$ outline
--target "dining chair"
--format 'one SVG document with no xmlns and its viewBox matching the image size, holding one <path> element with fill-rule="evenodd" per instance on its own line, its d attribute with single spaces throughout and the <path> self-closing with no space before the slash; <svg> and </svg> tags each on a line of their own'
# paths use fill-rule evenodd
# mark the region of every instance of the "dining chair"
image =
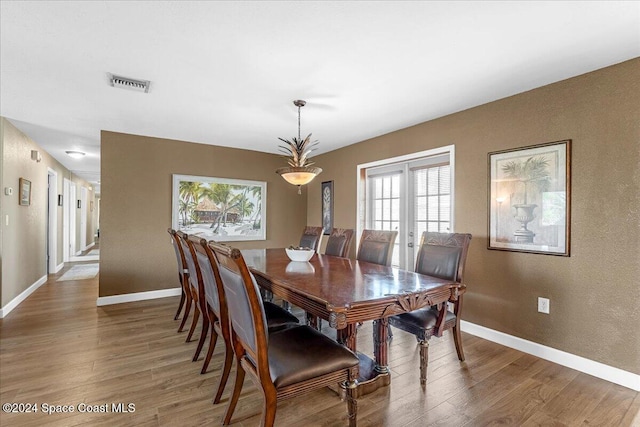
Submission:
<svg viewBox="0 0 640 427">
<path fill-rule="evenodd" d="M 449 310 L 447 302 L 438 306 L 426 307 L 413 311 L 389 317 L 389 325 L 405 331 L 415 335 L 420 347 L 420 381 L 422 385 L 426 384 L 428 357 L 428 340 L 433 336 L 442 336 L 443 331 L 452 329 L 457 354 L 460 361 L 465 361 L 460 332 L 460 318 L 462 306 L 462 294 L 454 300 L 450 301 L 453 306 L 453 312 Z M 418 273 L 424 274 L 459 283 L 463 282 L 464 271 L 471 234 L 423 232 L 418 252 L 415 270 Z"/>
<path fill-rule="evenodd" d="M 325 255 L 341 257 L 347 257 L 355 230 L 351 229 L 333 228 L 327 241 L 325 251 Z M 309 313 L 306 314 L 309 323 L 316 325 L 317 330 L 322 330 L 322 319 L 319 318 Z"/>
<path fill-rule="evenodd" d="M 306 226 L 300 239 L 299 246 L 302 247 L 306 247 L 317 251 L 319 247 L 320 242 L 323 232 L 323 227 Z"/>
<path fill-rule="evenodd" d="M 212 298 L 212 305 L 214 309 L 219 305 L 219 296 L 213 294 L 214 291 L 219 292 L 215 285 L 216 275 L 214 270 L 215 266 L 211 266 L 208 256 L 205 263 L 205 254 L 198 255 L 197 249 L 201 244 L 202 238 L 190 234 L 185 240 L 188 246 L 187 265 L 193 260 L 193 265 L 189 270 L 193 270 L 189 277 L 197 277 L 197 295 L 196 300 L 202 316 L 202 323 L 201 332 L 193 361 L 198 359 L 205 342 L 210 327 L 215 320 L 211 320 L 208 316 L 207 297 Z M 274 330 L 291 324 L 295 324 L 299 323 L 299 319 L 285 309 L 280 307 L 273 303 L 265 303 L 265 311 L 267 318 L 267 322 L 269 330 Z M 206 372 L 208 364 L 207 357 L 205 357 L 205 362 L 202 373 Z M 207 287 L 207 280 L 210 282 Z M 218 307 L 218 314 L 221 314 Z"/>
<path fill-rule="evenodd" d="M 267 333 L 263 303 L 259 295 L 258 286 L 239 250 L 222 244 L 210 243 L 219 263 L 219 270 L 227 300 L 231 325 L 231 336 L 237 366 L 234 388 L 223 419 L 223 425 L 228 425 L 238 402 L 246 372 L 253 378 L 261 391 L 264 399 L 260 426 L 269 427 L 274 425 L 278 400 L 297 396 L 322 387 L 345 383 L 349 425 L 355 427 L 357 414 L 356 391 L 359 361 L 352 351 L 306 325 L 290 327 L 273 333 Z"/>
<path fill-rule="evenodd" d="M 363 230 L 358 249 L 356 259 L 381 265 L 389 266 L 391 263 L 395 240 L 396 240 L 399 231 L 367 230 Z"/>
<path fill-rule="evenodd" d="M 325 254 L 328 255 L 342 257 L 347 257 L 350 248 L 354 233 L 354 229 L 333 228 L 328 238 L 325 250 Z"/>
<path fill-rule="evenodd" d="M 194 315 L 193 319 L 186 342 L 190 341 L 197 325 L 198 320 L 202 314 L 201 330 L 200 337 L 192 361 L 197 361 L 205 342 L 209 327 L 209 322 L 206 315 L 207 312 L 203 277 L 197 258 L 194 244 L 200 241 L 196 235 L 189 235 L 180 231 L 178 234 L 181 238 L 181 242 L 185 256 L 187 267 L 189 271 L 189 280 L 191 292 L 195 306 Z"/>
<path fill-rule="evenodd" d="M 176 255 L 179 281 L 181 286 L 181 296 L 178 308 L 174 317 L 174 321 L 178 319 L 183 307 L 186 301 L 186 306 L 184 314 L 178 330 L 178 333 L 182 331 L 190 311 L 192 301 L 188 281 L 188 277 L 189 273 L 186 264 L 186 262 L 182 248 L 175 230 L 170 228 L 167 230 L 171 237 L 171 241 Z"/>
<path fill-rule="evenodd" d="M 227 380 L 230 370 L 233 358 L 230 343 L 230 337 L 227 306 L 224 292 L 221 292 L 221 285 L 216 262 L 214 257 L 208 246 L 206 239 L 200 238 L 193 244 L 197 261 L 197 265 L 201 273 L 204 288 L 205 314 L 209 324 L 208 329 L 211 329 L 210 338 L 208 349 L 200 374 L 206 373 L 209 364 L 219 335 L 221 335 L 226 346 L 223 370 L 217 391 L 214 399 L 214 403 L 218 403 Z"/>
<path fill-rule="evenodd" d="M 187 242 L 189 235 L 181 231 L 177 231 L 176 234 L 181 249 L 185 257 L 185 265 L 188 271 L 187 284 L 188 292 L 188 296 L 190 296 L 191 305 L 194 307 L 192 321 L 185 342 L 190 342 L 198 322 L 200 315 L 200 305 L 198 301 L 198 280 L 193 259 L 188 246 Z"/>
<path fill-rule="evenodd" d="M 299 242 L 299 247 L 303 247 L 312 249 L 317 252 L 320 246 L 320 242 L 323 234 L 323 227 L 310 226 L 306 226 L 303 231 L 302 235 Z M 290 305 L 288 301 L 282 301 L 282 307 L 286 309 L 286 310 L 290 310 Z M 263 299 L 270 300 L 273 296 L 267 291 L 264 292 L 266 298 Z"/>
<path fill-rule="evenodd" d="M 206 239 L 190 236 L 188 242 L 194 249 L 196 261 L 196 267 L 199 271 L 202 279 L 204 294 L 203 320 L 207 321 L 207 326 L 203 325 L 201 340 L 205 339 L 207 330 L 211 330 L 208 348 L 200 374 L 206 373 L 217 342 L 218 336 L 222 336 L 225 347 L 225 357 L 222 372 L 213 403 L 219 403 L 230 372 L 233 358 L 232 346 L 230 336 L 230 329 L 227 305 L 224 291 L 220 278 L 217 260 Z M 297 318 L 285 310 L 271 303 L 265 303 L 265 306 L 269 307 L 267 315 L 267 324 L 270 332 L 291 325 L 299 323 Z"/>
</svg>

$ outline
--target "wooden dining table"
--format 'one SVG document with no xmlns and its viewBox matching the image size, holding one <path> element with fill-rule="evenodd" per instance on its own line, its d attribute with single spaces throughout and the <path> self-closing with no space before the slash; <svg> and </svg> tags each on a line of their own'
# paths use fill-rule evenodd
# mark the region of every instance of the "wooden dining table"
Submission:
<svg viewBox="0 0 640 427">
<path fill-rule="evenodd" d="M 291 261 L 283 248 L 242 250 L 243 257 L 260 287 L 278 297 L 306 311 L 308 323 L 316 327 L 315 318 L 326 319 L 330 326 L 337 330 L 337 340 L 358 354 L 360 361 L 358 395 L 363 395 L 390 384 L 391 377 L 388 365 L 388 317 L 420 308 L 456 300 L 465 289 L 463 284 L 445 280 L 397 268 L 344 258 L 319 254 L 315 254 L 308 262 Z M 356 351 L 356 339 L 358 324 L 366 321 L 374 321 L 373 333 L 374 349 L 374 358 Z"/>
</svg>

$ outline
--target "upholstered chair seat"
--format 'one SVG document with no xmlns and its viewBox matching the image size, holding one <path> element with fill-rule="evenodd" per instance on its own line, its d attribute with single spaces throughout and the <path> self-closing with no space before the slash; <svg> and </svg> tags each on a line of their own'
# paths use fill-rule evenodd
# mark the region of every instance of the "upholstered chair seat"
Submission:
<svg viewBox="0 0 640 427">
<path fill-rule="evenodd" d="M 305 381 L 337 371 L 347 369 L 358 363 L 358 359 L 356 355 L 345 347 L 330 339 L 309 326 L 295 326 L 287 329 L 269 334 L 268 351 L 269 367 L 272 381 L 276 388 L 280 388 Z"/>
<path fill-rule="evenodd" d="M 416 336 L 418 340 L 426 340 L 436 333 L 436 329 L 439 313 L 438 307 L 431 307 L 397 315 L 393 317 L 397 324 L 402 323 L 402 329 Z M 455 314 L 447 310 L 444 321 L 443 330 L 449 329 L 455 326 L 456 318 Z"/>
</svg>

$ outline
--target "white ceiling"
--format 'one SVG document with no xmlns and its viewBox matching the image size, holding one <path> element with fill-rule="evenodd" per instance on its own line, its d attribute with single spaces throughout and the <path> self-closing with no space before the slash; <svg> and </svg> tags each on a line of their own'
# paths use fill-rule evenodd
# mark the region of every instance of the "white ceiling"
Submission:
<svg viewBox="0 0 640 427">
<path fill-rule="evenodd" d="M 297 111 L 292 102 L 295 98 L 308 101 L 302 112 L 302 131 L 320 141 L 317 154 L 640 56 L 640 2 L 595 1 L 579 2 L 332 2 L 200 2 L 192 1 L 55 2 L 0 1 L 0 113 L 73 172 L 93 183 L 99 179 L 100 130 L 106 130 L 277 153 L 278 137 L 289 138 L 297 134 Z M 149 94 L 113 88 L 108 83 L 108 72 L 152 82 Z M 81 161 L 65 156 L 64 150 L 78 150 L 88 153 Z"/>
</svg>

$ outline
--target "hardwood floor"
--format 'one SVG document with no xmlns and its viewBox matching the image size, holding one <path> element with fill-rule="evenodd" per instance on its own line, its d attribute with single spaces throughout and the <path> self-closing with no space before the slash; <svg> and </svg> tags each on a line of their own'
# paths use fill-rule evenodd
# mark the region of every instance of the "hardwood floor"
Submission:
<svg viewBox="0 0 640 427">
<path fill-rule="evenodd" d="M 184 343 L 186 332 L 177 333 L 178 321 L 173 320 L 179 297 L 97 307 L 98 279 L 55 282 L 71 265 L 57 274 L 0 322 L 0 400 L 2 404 L 17 402 L 38 405 L 39 413 L 0 413 L 0 426 L 31 426 L 176 426 L 219 425 L 231 390 L 234 374 L 226 388 L 222 403 L 214 406 L 211 402 L 222 364 L 223 344 L 219 341 L 207 374 L 199 375 L 203 360 L 190 362 L 197 342 Z M 419 354 L 414 337 L 395 329 L 389 352 L 393 385 L 358 399 L 358 426 L 473 426 L 498 425 L 531 426 L 640 426 L 640 393 L 467 334 L 462 334 L 467 362 L 459 363 L 451 335 L 431 340 L 427 386 L 423 391 L 419 382 Z M 347 425 L 346 406 L 329 388 L 278 404 L 276 426 L 328 426 Z M 248 377 L 232 422 L 234 426 L 257 426 L 263 400 Z M 80 403 L 90 405 L 135 404 L 135 412 L 78 413 Z M 371 324 L 365 324 L 359 332 L 358 347 L 372 355 Z M 45 405 L 71 405 L 76 412 L 44 414 L 41 407 Z"/>
</svg>

